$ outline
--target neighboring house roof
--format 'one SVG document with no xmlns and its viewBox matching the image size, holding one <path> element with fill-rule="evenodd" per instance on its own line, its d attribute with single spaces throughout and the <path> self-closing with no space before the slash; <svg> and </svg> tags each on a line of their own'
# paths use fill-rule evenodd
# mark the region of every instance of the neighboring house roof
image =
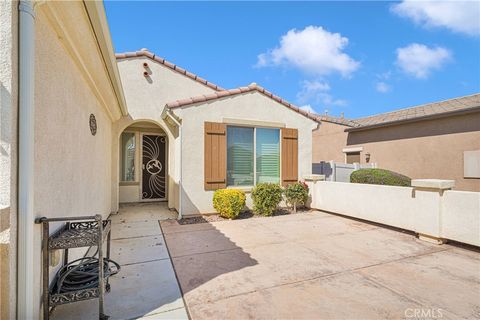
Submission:
<svg viewBox="0 0 480 320">
<path fill-rule="evenodd" d="M 341 117 L 335 117 L 327 115 L 322 115 L 310 113 L 317 118 L 315 119 L 319 122 L 323 122 L 321 121 L 328 122 L 343 125 L 347 126 L 352 127 L 358 126 L 358 124 L 353 121 L 352 120 Z"/>
<path fill-rule="evenodd" d="M 255 91 L 257 91 L 281 104 L 306 117 L 312 119 L 310 120 L 318 121 L 318 116 L 305 111 L 281 98 L 273 94 L 262 87 L 252 82 L 249 86 L 233 89 L 215 92 L 211 94 L 201 95 L 184 99 L 177 100 L 166 104 L 167 108 L 172 109 L 191 105 L 204 102 L 237 95 L 240 94 Z"/>
<path fill-rule="evenodd" d="M 146 49 L 141 49 L 140 51 L 132 52 L 119 53 L 115 54 L 117 60 L 139 57 L 146 57 L 159 63 L 191 79 L 209 87 L 214 90 L 219 91 L 224 91 L 225 89 L 216 85 L 215 84 L 204 79 L 162 58 L 151 52 Z"/>
<path fill-rule="evenodd" d="M 480 94 L 474 94 L 472 95 L 455 98 L 438 102 L 430 103 L 408 108 L 385 113 L 352 120 L 356 125 L 351 128 L 344 130 L 348 132 L 357 131 L 397 124 L 438 118 L 467 113 L 480 111 Z"/>
</svg>

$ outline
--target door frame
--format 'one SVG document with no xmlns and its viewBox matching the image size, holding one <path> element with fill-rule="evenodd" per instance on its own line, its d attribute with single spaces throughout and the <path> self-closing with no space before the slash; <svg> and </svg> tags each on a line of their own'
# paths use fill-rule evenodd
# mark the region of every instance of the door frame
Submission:
<svg viewBox="0 0 480 320">
<path fill-rule="evenodd" d="M 153 133 L 145 132 L 138 132 L 140 139 L 140 147 L 139 166 L 142 170 L 138 172 L 139 176 L 139 202 L 163 202 L 168 201 L 168 161 L 168 142 L 169 144 L 168 138 L 166 134 Z M 165 155 L 164 159 L 165 181 L 165 198 L 149 199 L 143 199 L 143 169 L 144 171 L 143 164 L 143 135 L 152 136 L 158 136 L 165 137 Z"/>
</svg>

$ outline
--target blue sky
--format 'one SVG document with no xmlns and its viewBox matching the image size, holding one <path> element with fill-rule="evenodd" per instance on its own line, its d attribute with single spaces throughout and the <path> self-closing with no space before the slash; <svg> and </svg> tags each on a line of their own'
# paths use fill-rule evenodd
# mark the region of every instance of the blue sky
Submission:
<svg viewBox="0 0 480 320">
<path fill-rule="evenodd" d="M 107 16 L 116 52 L 133 51 L 144 48 L 224 88 L 234 88 L 255 82 L 292 103 L 322 113 L 326 110 L 333 116 L 344 112 L 346 118 L 355 118 L 440 100 L 480 92 L 480 2 L 444 2 L 440 3 L 416 2 L 173 2 L 105 1 Z"/>
</svg>

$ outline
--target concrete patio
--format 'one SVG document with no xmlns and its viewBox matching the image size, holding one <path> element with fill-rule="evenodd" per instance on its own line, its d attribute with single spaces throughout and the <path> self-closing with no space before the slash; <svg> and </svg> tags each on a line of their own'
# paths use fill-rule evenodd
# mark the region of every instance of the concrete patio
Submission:
<svg viewBox="0 0 480 320">
<path fill-rule="evenodd" d="M 139 318 L 152 319 L 188 319 L 184 304 L 161 231 L 158 220 L 176 219 L 177 214 L 167 209 L 166 203 L 140 203 L 121 206 L 118 215 L 111 215 L 112 225 L 111 258 L 121 265 L 120 273 L 110 278 L 111 290 L 105 297 L 105 313 L 113 319 L 135 319 Z M 53 319 L 98 319 L 98 299 L 60 306 L 53 313 Z"/>
<path fill-rule="evenodd" d="M 409 234 L 317 211 L 303 214 L 276 217 L 186 225 L 180 225 L 174 220 L 163 221 L 161 225 L 189 312 L 191 319 L 364 319 L 441 318 L 445 319 L 480 318 L 480 252 L 446 244 L 440 246 L 421 241 Z"/>
</svg>

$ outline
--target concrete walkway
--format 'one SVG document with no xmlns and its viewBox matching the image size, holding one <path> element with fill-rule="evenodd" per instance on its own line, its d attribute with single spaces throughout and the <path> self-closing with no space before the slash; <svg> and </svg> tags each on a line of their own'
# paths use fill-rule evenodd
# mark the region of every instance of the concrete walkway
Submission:
<svg viewBox="0 0 480 320">
<path fill-rule="evenodd" d="M 184 296 L 191 319 L 403 319 L 407 318 L 426 319 L 480 319 L 480 253 L 449 245 L 440 246 L 423 242 L 408 234 L 320 212 L 295 215 L 188 225 L 180 225 L 175 221 L 163 221 L 161 225 Z"/>
<path fill-rule="evenodd" d="M 111 217 L 112 225 L 111 258 L 121 265 L 120 273 L 110 278 L 111 290 L 105 297 L 105 313 L 113 319 L 188 319 L 182 298 L 159 224 L 159 220 L 176 219 L 176 213 L 169 211 L 165 203 L 142 203 L 144 204 L 124 205 L 120 207 L 119 214 Z M 98 319 L 98 299 L 58 307 L 53 314 L 53 319 Z"/>
</svg>

